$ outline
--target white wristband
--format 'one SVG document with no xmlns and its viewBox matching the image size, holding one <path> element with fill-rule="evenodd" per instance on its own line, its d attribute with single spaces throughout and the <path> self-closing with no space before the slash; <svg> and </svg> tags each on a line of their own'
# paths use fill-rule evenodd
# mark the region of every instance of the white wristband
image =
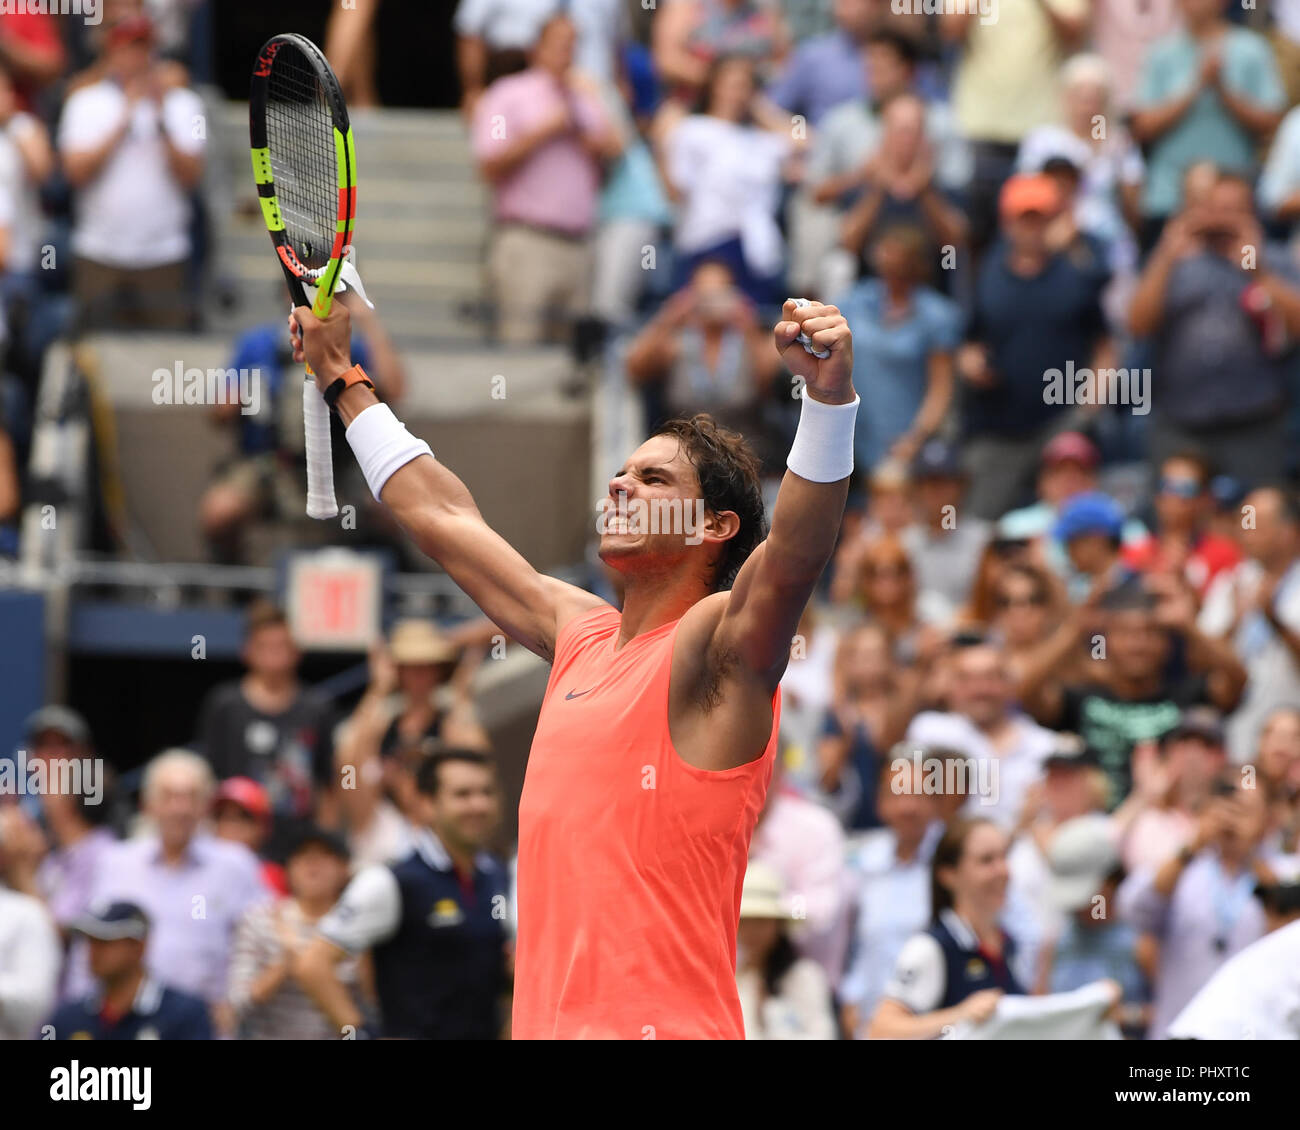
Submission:
<svg viewBox="0 0 1300 1130">
<path fill-rule="evenodd" d="M 386 482 L 402 466 L 423 454 L 433 455 L 427 443 L 411 435 L 386 404 L 374 404 L 362 411 L 346 429 L 346 438 L 356 457 L 369 487 L 377 501 Z"/>
<path fill-rule="evenodd" d="M 825 404 L 810 397 L 804 388 L 799 425 L 787 461 L 788 469 L 802 478 L 814 482 L 836 482 L 849 477 L 854 469 L 854 433 L 860 399 L 857 395 L 852 403 L 835 405 Z"/>
</svg>

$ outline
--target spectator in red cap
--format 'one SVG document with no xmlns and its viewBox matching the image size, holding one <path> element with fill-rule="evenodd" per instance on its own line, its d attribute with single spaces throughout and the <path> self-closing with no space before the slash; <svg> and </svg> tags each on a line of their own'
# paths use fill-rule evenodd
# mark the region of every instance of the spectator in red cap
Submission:
<svg viewBox="0 0 1300 1130">
<path fill-rule="evenodd" d="M 1099 489 L 1098 469 L 1100 454 L 1095 444 L 1083 432 L 1067 431 L 1054 436 L 1043 448 L 1037 482 L 1037 501 L 1030 505 L 1007 513 L 997 523 L 997 537 L 1008 540 L 1042 539 L 1042 558 L 1063 578 L 1070 574 L 1071 568 L 1065 545 L 1055 534 L 1062 511 L 1071 500 Z M 1147 535 L 1146 527 L 1138 520 L 1130 517 L 1124 519 L 1121 530 L 1121 542 L 1126 545 L 1143 540 Z"/>
<path fill-rule="evenodd" d="M 132 15 L 112 26 L 98 71 L 102 77 L 70 94 L 59 126 L 58 144 L 66 176 L 74 190 L 74 291 L 83 312 L 81 326 L 109 324 L 116 328 L 184 328 L 192 317 L 185 301 L 191 254 L 191 193 L 201 179 L 207 133 L 203 104 L 174 67 L 161 67 L 153 55 L 154 33 L 148 18 Z"/>
<path fill-rule="evenodd" d="M 212 806 L 214 833 L 217 838 L 243 844 L 261 859 L 270 832 L 272 812 L 268 794 L 261 785 L 247 777 L 235 777 L 222 782 L 215 793 Z M 288 893 L 284 868 L 275 862 L 262 859 L 262 878 L 269 891 L 281 897 Z"/>
<path fill-rule="evenodd" d="M 1221 571 L 1235 567 L 1243 557 L 1237 544 L 1207 529 L 1213 504 L 1209 491 L 1211 472 L 1208 462 L 1195 451 L 1174 454 L 1161 463 L 1154 507 L 1156 518 L 1156 532 L 1124 548 L 1123 559 L 1130 568 L 1142 572 L 1180 572 L 1202 598 L 1213 578 Z"/>
<path fill-rule="evenodd" d="M 992 521 L 1023 500 L 1044 445 L 1075 416 L 1075 405 L 1052 402 L 1045 384 L 1049 373 L 1113 367 L 1100 297 L 1109 277 L 1104 250 L 1091 236 L 1079 235 L 1065 252 L 1053 248 L 1048 233 L 1063 204 L 1055 181 L 1044 175 L 1019 174 L 1006 181 L 1000 197 L 1001 237 L 979 266 L 967 343 L 957 353 L 957 368 L 961 390 L 967 462 L 973 481 L 967 505 L 975 515 Z"/>
<path fill-rule="evenodd" d="M 6 5 L 6 11 L 0 15 L 0 62 L 14 77 L 20 109 L 31 110 L 34 97 L 63 73 L 66 57 L 56 21 L 48 11 L 38 11 L 33 3 L 30 10 L 17 11 L 18 5 Z"/>
</svg>

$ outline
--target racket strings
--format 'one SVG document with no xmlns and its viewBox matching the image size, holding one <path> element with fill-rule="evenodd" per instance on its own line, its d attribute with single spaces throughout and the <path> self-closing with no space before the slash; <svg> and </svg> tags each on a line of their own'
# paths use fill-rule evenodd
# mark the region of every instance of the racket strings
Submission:
<svg viewBox="0 0 1300 1130">
<path fill-rule="evenodd" d="M 278 200 L 288 241 L 305 268 L 312 272 L 322 270 L 330 260 L 339 211 L 333 117 L 315 70 L 299 52 L 288 46 L 278 53 L 268 80 L 266 111 L 267 141 Z"/>
</svg>

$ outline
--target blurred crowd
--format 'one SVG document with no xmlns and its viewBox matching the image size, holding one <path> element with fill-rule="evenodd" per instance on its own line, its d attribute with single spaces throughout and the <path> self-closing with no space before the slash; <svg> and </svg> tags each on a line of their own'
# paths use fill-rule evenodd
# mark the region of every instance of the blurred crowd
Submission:
<svg viewBox="0 0 1300 1130">
<path fill-rule="evenodd" d="M 201 324 L 201 291 L 212 256 L 205 187 L 208 112 L 195 87 L 211 81 L 211 0 L 104 0 L 85 9 L 97 19 L 57 14 L 58 5 L 6 5 L 0 16 L 0 557 L 16 557 L 36 396 L 47 351 L 54 342 L 101 330 L 192 330 Z"/>
<path fill-rule="evenodd" d="M 1222 0 L 1002 0 L 997 6 L 893 4 L 880 0 L 664 0 L 651 15 L 611 0 L 464 0 L 456 14 L 465 117 L 493 213 L 485 265 L 499 335 L 508 342 L 563 341 L 594 326 L 649 424 L 704 411 L 750 438 L 772 480 L 781 474 L 799 405 L 768 336 L 789 294 L 835 303 L 852 326 L 859 408 L 855 486 L 834 563 L 796 641 L 784 687 L 782 775 L 755 838 L 759 874 L 740 940 L 746 1023 L 758 1035 L 936 1036 L 957 1019 L 986 1018 L 997 993 L 1063 991 L 1106 976 L 1123 986 L 1125 1033 L 1158 1037 L 1227 959 L 1276 924 L 1269 907 L 1296 907 L 1300 843 L 1300 514 L 1294 493 L 1300 414 L 1300 262 L 1293 230 L 1300 215 L 1300 2 L 1241 5 Z M 909 782 L 932 762 L 955 772 L 932 791 Z M 961 954 L 983 973 L 958 986 Z"/>
<path fill-rule="evenodd" d="M 781 474 L 799 403 L 767 336 L 789 294 L 835 302 L 854 329 L 858 467 L 837 554 L 794 640 L 783 692 L 781 758 L 756 832 L 741 907 L 737 978 L 751 1038 L 928 1038 L 991 1016 L 1002 995 L 1062 993 L 1102 979 L 1119 984 L 1118 1024 L 1127 1037 L 1300 1035 L 1267 1018 L 1300 954 L 1300 512 L 1295 487 L 1300 399 L 1300 0 L 1001 0 L 936 14 L 881 0 L 461 0 L 454 21 L 469 143 L 491 196 L 492 231 L 484 262 L 498 338 L 524 344 L 596 333 L 652 425 L 702 411 L 749 437 L 772 479 Z M 370 688 L 347 712 L 297 681 L 298 652 L 280 613 L 250 609 L 241 680 L 211 690 L 187 748 L 160 753 L 137 781 L 109 781 L 101 804 L 49 791 L 0 808 L 0 1035 L 57 1034 L 336 1038 L 343 1033 L 462 1038 L 503 1034 L 511 973 L 511 865 L 493 852 L 503 796 L 469 687 L 491 628 L 474 622 L 450 638 L 423 621 L 401 622 L 372 657 Z M 76 300 L 117 295 L 145 321 L 164 311 L 137 299 L 194 252 L 189 243 L 120 235 L 112 177 L 155 178 L 158 221 L 187 232 L 186 190 L 201 173 L 202 146 L 184 133 L 192 97 L 176 64 L 149 64 L 156 84 L 127 92 L 155 45 L 154 25 L 129 21 L 108 32 L 95 82 L 65 97 L 55 131 L 27 106 L 66 64 L 33 74 L 0 50 L 14 109 L 0 124 L 0 221 L 60 175 L 72 194 Z M 244 424 L 247 468 L 214 485 L 200 512 L 215 553 L 231 560 L 271 441 Z M 28 723 L 28 759 L 93 757 L 93 735 L 74 711 L 48 706 Z M 366 94 L 375 43 L 349 41 L 348 89 Z M 0 523 L 17 511 L 18 481 L 0 431 Z M 6 282 L 33 250 L 8 226 Z M 270 329 L 240 346 L 269 359 L 283 349 Z M 24 349 L 44 331 L 27 318 Z"/>
</svg>

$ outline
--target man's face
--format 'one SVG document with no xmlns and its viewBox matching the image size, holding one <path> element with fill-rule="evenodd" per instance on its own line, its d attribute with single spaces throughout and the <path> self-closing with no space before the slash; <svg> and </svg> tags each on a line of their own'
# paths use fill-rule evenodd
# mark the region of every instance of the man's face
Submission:
<svg viewBox="0 0 1300 1130">
<path fill-rule="evenodd" d="M 1161 467 L 1159 487 L 1154 503 L 1160 528 L 1178 531 L 1195 528 L 1202 520 L 1208 505 L 1208 499 L 1199 469 L 1188 461 L 1179 459 L 1169 459 Z"/>
<path fill-rule="evenodd" d="M 534 65 L 557 75 L 562 75 L 568 72 L 573 65 L 576 37 L 574 26 L 568 19 L 557 18 L 547 22 L 535 46 L 533 56 Z"/>
<path fill-rule="evenodd" d="M 835 0 L 834 9 L 834 21 L 837 26 L 855 40 L 860 40 L 873 31 L 880 21 L 879 12 L 881 5 L 880 0 Z"/>
<path fill-rule="evenodd" d="M 164 843 L 177 847 L 188 844 L 197 830 L 203 816 L 205 800 L 201 783 L 194 774 L 182 766 L 172 765 L 156 778 L 146 802 L 147 811 L 157 824 Z"/>
<path fill-rule="evenodd" d="M 1126 677 L 1137 678 L 1162 671 L 1168 655 L 1169 643 L 1166 633 L 1156 622 L 1153 613 L 1140 609 L 1128 609 L 1114 612 L 1110 615 L 1105 635 L 1108 662 L 1114 663 L 1118 671 Z"/>
<path fill-rule="evenodd" d="M 896 168 L 907 168 L 915 160 L 925 139 L 925 110 L 923 102 L 913 95 L 907 94 L 891 99 L 882 116 L 882 128 L 881 149 L 893 162 Z"/>
<path fill-rule="evenodd" d="M 1300 716 L 1289 710 L 1283 710 L 1272 715 L 1262 728 L 1259 739 L 1256 761 L 1262 775 L 1273 781 L 1288 782 L 1300 788 Z"/>
<path fill-rule="evenodd" d="M 1076 495 L 1095 489 L 1096 478 L 1093 472 L 1083 464 L 1073 460 L 1062 460 L 1044 466 L 1040 472 L 1039 485 L 1039 493 L 1041 498 L 1050 505 L 1058 507 Z"/>
<path fill-rule="evenodd" d="M 1009 242 L 1014 250 L 1022 254 L 1040 254 L 1046 251 L 1047 243 L 1047 232 L 1051 217 L 1047 213 L 1035 210 L 1031 210 L 1014 216 L 1004 217 L 1003 222 L 1004 231 Z"/>
<path fill-rule="evenodd" d="M 1181 0 L 1182 13 L 1186 21 L 1190 24 L 1200 24 L 1218 17 L 1222 12 L 1229 0 Z"/>
<path fill-rule="evenodd" d="M 926 794 L 923 789 L 923 780 L 915 771 L 912 763 L 906 763 L 897 770 L 882 777 L 877 800 L 877 810 L 884 825 L 893 831 L 901 842 L 914 844 L 919 842 L 930 822 L 938 817 L 938 806 L 935 794 Z"/>
<path fill-rule="evenodd" d="M 1207 242 L 1217 253 L 1232 256 L 1240 256 L 1242 252 L 1239 245 L 1241 225 L 1253 216 L 1253 206 L 1249 189 L 1244 183 L 1231 179 L 1218 181 L 1207 195 L 1203 205 L 1197 212 L 1202 232 Z"/>
<path fill-rule="evenodd" d="M 89 967 L 97 980 L 106 981 L 119 979 L 141 965 L 145 945 L 142 941 L 128 938 L 109 940 L 89 938 Z"/>
<path fill-rule="evenodd" d="M 238 804 L 232 801 L 222 801 L 216 807 L 214 813 L 214 832 L 217 838 L 242 844 L 255 852 L 260 849 L 266 831 L 261 820 Z"/>
<path fill-rule="evenodd" d="M 435 691 L 443 682 L 443 665 L 431 663 L 401 663 L 396 665 L 398 685 L 402 692 L 413 701 L 422 701 Z"/>
<path fill-rule="evenodd" d="M 1243 514 L 1253 519 L 1253 525 L 1242 524 L 1241 537 L 1244 551 L 1255 559 L 1267 562 L 1274 562 L 1294 552 L 1295 540 L 1295 528 L 1287 514 L 1285 503 L 1277 490 L 1269 488 L 1252 492 L 1245 500 Z"/>
<path fill-rule="evenodd" d="M 879 104 L 885 103 L 910 90 L 913 77 L 911 67 L 892 45 L 882 42 L 873 42 L 866 47 L 866 56 L 870 90 L 873 101 Z"/>
<path fill-rule="evenodd" d="M 33 736 L 30 753 L 34 757 L 53 760 L 75 759 L 83 756 L 84 751 L 80 745 L 67 735 L 58 730 L 44 730 Z"/>
<path fill-rule="evenodd" d="M 1088 777 L 1089 769 L 1083 766 L 1055 763 L 1046 768 L 1043 779 L 1044 804 L 1053 819 L 1059 822 L 1086 814 L 1093 808 Z"/>
<path fill-rule="evenodd" d="M 639 447 L 611 479 L 601 518 L 599 557 L 608 565 L 622 574 L 668 572 L 692 553 L 706 552 L 735 533 L 739 524 L 735 514 L 716 516 L 704 509 L 698 475 L 675 436 L 654 436 Z"/>
<path fill-rule="evenodd" d="M 1109 566 L 1114 558 L 1116 551 L 1113 541 L 1109 535 L 1102 533 L 1083 533 L 1069 539 L 1066 545 L 1067 554 L 1073 566 L 1081 572 L 1093 576 L 1099 575 Z"/>
<path fill-rule="evenodd" d="M 727 267 L 720 263 L 709 262 L 701 265 L 694 273 L 691 280 L 691 294 L 700 321 L 708 326 L 724 326 L 733 321 L 742 298 Z"/>
<path fill-rule="evenodd" d="M 346 883 L 348 874 L 347 863 L 322 844 L 308 843 L 299 848 L 288 860 L 286 866 L 286 876 L 291 894 L 296 898 L 314 902 L 337 897 Z"/>
<path fill-rule="evenodd" d="M 1170 769 L 1176 779 L 1192 788 L 1201 789 L 1207 787 L 1222 770 L 1226 760 L 1226 752 L 1221 745 L 1217 745 L 1202 737 L 1191 734 L 1168 741 L 1166 759 Z"/>
<path fill-rule="evenodd" d="M 476 848 L 484 847 L 497 827 L 500 814 L 500 800 L 495 775 L 490 768 L 463 761 L 449 761 L 440 766 L 438 791 L 435 797 L 420 797 L 421 808 L 429 824 L 441 839 Z"/>
<path fill-rule="evenodd" d="M 245 642 L 243 653 L 245 664 L 253 673 L 266 677 L 285 676 L 294 672 L 301 658 L 287 625 L 271 624 L 256 629 Z"/>
<path fill-rule="evenodd" d="M 948 475 L 935 475 L 918 478 L 915 487 L 918 506 L 922 517 L 932 523 L 942 517 L 946 506 L 958 507 L 964 494 L 965 481 L 960 477 Z"/>
<path fill-rule="evenodd" d="M 954 656 L 952 666 L 951 702 L 955 712 L 966 715 L 978 726 L 985 727 L 992 725 L 1004 716 L 1009 706 L 1010 688 L 1001 654 L 997 649 L 984 646 L 961 648 Z"/>
</svg>

